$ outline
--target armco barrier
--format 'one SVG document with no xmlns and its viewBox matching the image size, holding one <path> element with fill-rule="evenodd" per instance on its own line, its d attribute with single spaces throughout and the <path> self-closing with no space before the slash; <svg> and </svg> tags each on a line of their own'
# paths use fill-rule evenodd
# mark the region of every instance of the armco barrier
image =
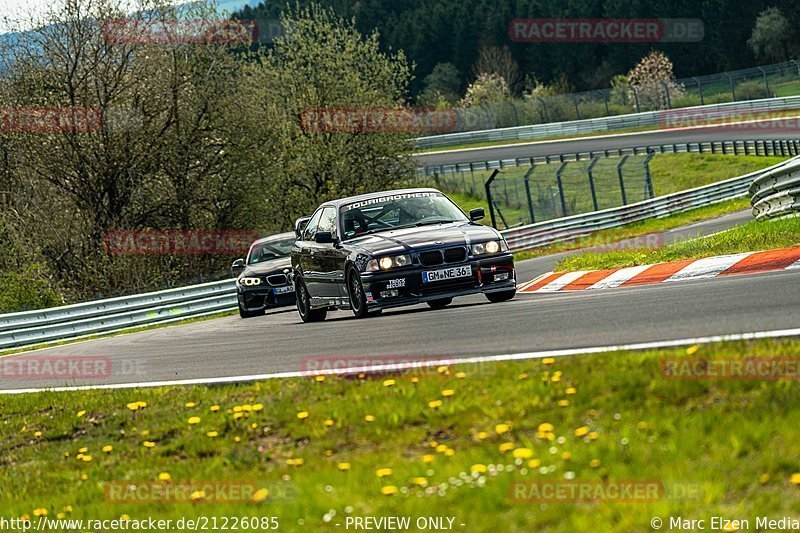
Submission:
<svg viewBox="0 0 800 533">
<path fill-rule="evenodd" d="M 518 251 L 539 248 L 558 242 L 573 240 L 603 229 L 613 228 L 652 218 L 659 218 L 724 201 L 746 196 L 753 181 L 761 175 L 790 164 L 785 162 L 777 165 L 742 176 L 700 187 L 614 208 L 537 223 L 509 230 L 503 232 L 512 251 Z M 800 159 L 796 158 L 791 160 L 792 164 Z"/>
<path fill-rule="evenodd" d="M 800 160 L 794 159 L 779 167 L 769 170 L 754 180 L 749 190 L 751 195 L 751 203 L 753 207 L 753 215 L 759 220 L 787 215 L 800 211 Z"/>
<path fill-rule="evenodd" d="M 682 118 L 690 123 L 692 117 L 697 121 L 710 125 L 715 121 L 731 119 L 739 114 L 748 115 L 800 109 L 800 96 L 785 97 L 716 104 L 667 110 L 654 111 L 563 122 L 532 125 L 422 137 L 416 139 L 416 144 L 419 149 L 426 149 L 474 143 L 532 140 L 548 137 L 570 136 L 616 131 L 623 129 L 645 128 L 659 126 L 670 127 L 671 117 Z"/>
</svg>

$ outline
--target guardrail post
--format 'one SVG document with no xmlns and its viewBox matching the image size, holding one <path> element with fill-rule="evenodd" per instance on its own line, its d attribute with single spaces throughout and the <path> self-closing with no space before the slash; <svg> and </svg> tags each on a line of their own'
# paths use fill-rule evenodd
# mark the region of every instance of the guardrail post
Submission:
<svg viewBox="0 0 800 533">
<path fill-rule="evenodd" d="M 535 216 L 534 212 L 532 199 L 531 195 L 529 179 L 535 169 L 535 163 L 533 163 L 530 168 L 526 173 L 524 177 L 524 184 L 526 195 L 531 224 L 535 223 Z"/>
<path fill-rule="evenodd" d="M 652 179 L 649 167 L 649 163 L 655 155 L 655 152 L 650 152 L 647 156 L 643 164 L 644 168 L 645 176 L 645 200 L 649 198 L 651 199 L 654 197 L 654 193 Z"/>
<path fill-rule="evenodd" d="M 556 175 L 559 193 L 559 196 L 562 209 L 562 217 L 567 216 L 567 212 L 563 185 L 562 178 L 562 174 L 569 162 L 562 162 L 562 163 L 557 171 Z"/>
<path fill-rule="evenodd" d="M 594 157 L 588 167 L 587 170 L 588 179 L 591 193 L 594 211 L 598 211 L 599 210 L 594 181 L 593 176 L 593 168 L 599 160 L 599 157 Z"/>
<path fill-rule="evenodd" d="M 491 185 L 494 180 L 499 172 L 496 168 L 494 171 L 485 183 L 485 190 L 489 209 L 490 213 L 490 217 L 493 227 L 497 228 L 495 213 L 492 196 L 491 189 Z"/>
<path fill-rule="evenodd" d="M 622 157 L 620 162 L 617 166 L 617 170 L 622 200 L 623 205 L 627 205 L 627 200 L 624 183 L 623 172 L 623 167 L 628 158 L 628 154 Z"/>
</svg>

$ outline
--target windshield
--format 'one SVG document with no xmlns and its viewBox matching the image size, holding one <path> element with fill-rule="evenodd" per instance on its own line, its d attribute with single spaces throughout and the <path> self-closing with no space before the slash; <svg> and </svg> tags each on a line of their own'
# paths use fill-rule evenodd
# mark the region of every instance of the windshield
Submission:
<svg viewBox="0 0 800 533">
<path fill-rule="evenodd" d="M 436 192 L 413 192 L 394 194 L 360 201 L 343 205 L 340 209 L 344 239 L 352 238 L 369 233 L 400 228 L 456 222 L 465 222 L 469 220 L 460 209 L 443 194 Z"/>
<path fill-rule="evenodd" d="M 269 241 L 253 245 L 249 253 L 247 264 L 252 265 L 285 257 L 290 256 L 294 239 L 285 239 L 283 240 Z"/>
</svg>

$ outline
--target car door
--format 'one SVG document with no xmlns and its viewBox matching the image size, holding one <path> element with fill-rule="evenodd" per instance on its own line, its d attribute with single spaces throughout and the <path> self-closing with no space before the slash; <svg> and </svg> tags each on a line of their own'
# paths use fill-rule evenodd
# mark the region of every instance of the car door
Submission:
<svg viewBox="0 0 800 533">
<path fill-rule="evenodd" d="M 338 285 L 342 272 L 343 267 L 337 259 L 339 255 L 338 244 L 328 243 L 315 243 L 314 253 L 316 262 L 319 266 L 318 291 L 319 296 L 328 299 L 338 300 L 341 296 Z M 332 206 L 325 206 L 320 217 L 317 232 L 330 232 L 334 240 L 338 240 L 338 234 L 336 220 L 336 208 Z"/>
<path fill-rule="evenodd" d="M 306 225 L 300 237 L 295 245 L 298 249 L 298 264 L 302 277 L 311 297 L 320 296 L 313 290 L 318 278 L 320 267 L 317 263 L 316 250 L 317 244 L 314 240 L 317 230 L 319 220 L 322 214 L 322 208 L 318 208 Z"/>
</svg>

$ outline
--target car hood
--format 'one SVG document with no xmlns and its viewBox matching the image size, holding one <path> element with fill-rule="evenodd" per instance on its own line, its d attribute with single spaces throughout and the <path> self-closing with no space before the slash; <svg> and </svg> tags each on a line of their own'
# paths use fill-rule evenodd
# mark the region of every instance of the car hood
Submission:
<svg viewBox="0 0 800 533">
<path fill-rule="evenodd" d="M 492 228 L 477 224 L 463 223 L 450 223 L 448 224 L 426 226 L 384 231 L 371 235 L 367 235 L 346 241 L 347 245 L 359 248 L 368 253 L 376 255 L 408 252 L 430 248 L 438 248 L 471 244 L 500 238 L 499 233 Z"/>
<path fill-rule="evenodd" d="M 287 256 L 282 258 L 246 266 L 245 270 L 241 273 L 239 277 L 244 277 L 269 275 L 277 273 L 281 273 L 286 269 L 291 269 L 291 257 Z"/>
</svg>

